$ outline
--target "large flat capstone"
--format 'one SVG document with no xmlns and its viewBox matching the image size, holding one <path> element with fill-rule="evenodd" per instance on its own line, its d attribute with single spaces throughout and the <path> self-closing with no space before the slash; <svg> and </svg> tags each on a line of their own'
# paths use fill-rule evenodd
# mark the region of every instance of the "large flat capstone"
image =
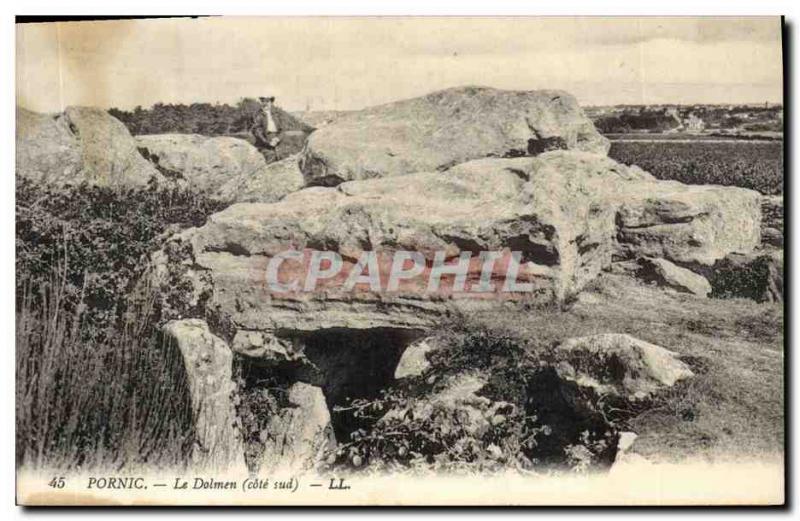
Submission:
<svg viewBox="0 0 800 521">
<path fill-rule="evenodd" d="M 374 107 L 348 114 L 310 134 L 300 167 L 310 185 L 335 185 L 345 181 L 407 174 L 417 172 L 444 170 L 456 164 L 479 158 L 524 155 L 560 148 L 592 152 L 605 155 L 609 147 L 609 141 L 600 135 L 580 108 L 575 98 L 566 92 L 552 90 L 530 91 L 509 91 L 483 87 L 457 87 L 429 94 L 425 96 Z"/>
<path fill-rule="evenodd" d="M 232 341 L 239 331 L 255 331 L 289 337 L 319 330 L 342 328 L 362 329 L 379 328 L 424 329 L 434 325 L 442 315 L 458 311 L 531 304 L 562 303 L 575 295 L 618 255 L 659 257 L 689 263 L 706 264 L 735 251 L 750 251 L 758 244 L 760 213 L 757 193 L 735 188 L 694 186 L 658 181 L 639 168 L 624 166 L 606 157 L 584 152 L 554 151 L 534 157 L 481 159 L 457 165 L 443 172 L 416 173 L 398 177 L 348 182 L 332 188 L 316 187 L 300 190 L 273 204 L 241 203 L 211 216 L 205 226 L 184 231 L 153 257 L 156 276 L 187 288 L 179 313 L 201 313 L 224 327 L 226 339 Z M 425 285 L 411 284 L 389 292 L 382 272 L 380 288 L 362 285 L 348 289 L 334 279 L 323 291 L 275 293 L 266 282 L 269 262 L 286 250 L 335 252 L 343 259 L 344 271 L 352 270 L 365 251 L 390 256 L 401 250 L 421 253 L 429 269 L 439 251 L 452 263 L 463 254 L 475 257 L 482 251 L 520 252 L 519 281 L 530 284 L 526 291 L 474 295 L 444 290 L 432 292 Z M 468 285 L 480 279 L 479 264 L 469 264 Z"/>
</svg>

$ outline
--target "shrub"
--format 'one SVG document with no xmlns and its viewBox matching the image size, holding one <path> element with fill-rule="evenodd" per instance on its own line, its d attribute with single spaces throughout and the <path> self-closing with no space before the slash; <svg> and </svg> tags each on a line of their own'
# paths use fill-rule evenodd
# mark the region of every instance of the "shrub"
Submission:
<svg viewBox="0 0 800 521">
<path fill-rule="evenodd" d="M 241 422 L 245 456 L 245 460 L 251 472 L 258 473 L 262 462 L 262 456 L 268 441 L 276 442 L 276 433 L 269 432 L 270 422 L 274 416 L 279 415 L 282 409 L 290 406 L 288 399 L 288 392 L 289 382 L 279 374 L 273 374 L 237 356 L 234 360 L 234 375 L 237 385 L 238 393 L 234 400 L 237 415 Z"/>
<path fill-rule="evenodd" d="M 773 301 L 782 301 L 783 295 L 783 263 L 781 258 L 768 254 L 762 254 L 749 259 L 730 256 L 717 262 L 709 278 L 712 289 L 711 297 L 716 298 L 749 298 L 758 302 Z"/>
<path fill-rule="evenodd" d="M 556 375 L 550 357 L 552 343 L 549 338 L 524 338 L 517 332 L 459 319 L 439 327 L 434 342 L 441 347 L 428 354 L 430 366 L 423 375 L 384 390 L 377 399 L 353 401 L 345 408 L 358 419 L 363 427 L 351 432 L 351 439 L 327 455 L 325 466 L 341 469 L 368 468 L 372 470 L 429 469 L 449 471 L 492 472 L 511 468 L 524 471 L 565 466 L 582 471 L 603 462 L 616 434 L 598 412 L 592 410 L 590 397 L 581 395 L 576 385 L 566 386 Z M 453 376 L 477 374 L 487 381 L 475 399 L 487 405 L 458 407 L 430 398 L 447 389 Z M 579 412 L 575 405 L 555 399 L 555 395 L 570 395 L 569 400 L 579 401 L 584 409 Z M 572 456 L 583 453 L 587 456 L 579 460 Z"/>
<path fill-rule="evenodd" d="M 83 340 L 84 308 L 80 303 L 72 310 L 65 308 L 66 282 L 64 278 L 54 277 L 51 283 L 40 284 L 36 295 L 29 290 L 23 292 L 16 316 L 16 459 L 19 466 L 53 469 L 119 469 L 147 465 L 148 469 L 181 467 L 186 461 L 193 442 L 191 403 L 180 354 L 164 345 L 153 327 L 152 298 L 132 308 L 121 328 L 109 329 L 89 342 Z"/>
<path fill-rule="evenodd" d="M 465 470 L 485 472 L 507 468 L 532 469 L 536 462 L 527 456 L 536 448 L 536 436 L 548 428 L 537 424 L 535 416 L 526 416 L 518 410 L 508 406 L 499 411 L 489 429 L 476 434 L 469 426 L 470 419 L 461 411 L 433 404 L 431 413 L 420 416 L 406 415 L 376 422 L 390 411 L 409 411 L 414 409 L 414 398 L 404 390 L 392 389 L 383 392 L 377 400 L 355 400 L 351 406 L 357 418 L 372 421 L 373 427 L 358 429 L 351 434 L 351 441 L 340 445 L 327 456 L 326 464 L 335 467 L 359 468 L 368 464 L 372 470 L 389 470 L 399 468 L 425 468 L 450 471 Z"/>
<path fill-rule="evenodd" d="M 162 188 L 154 183 L 142 190 L 120 190 L 104 187 L 80 186 L 64 188 L 45 187 L 21 178 L 16 187 L 16 286 L 18 298 L 28 290 L 34 299 L 40 295 L 39 288 L 49 282 L 55 269 L 59 274 L 63 288 L 60 302 L 68 312 L 74 312 L 79 302 L 85 307 L 82 313 L 82 330 L 88 334 L 100 332 L 120 320 L 125 311 L 127 294 L 131 291 L 135 279 L 141 274 L 150 253 L 159 247 L 166 237 L 183 227 L 202 225 L 209 214 L 222 208 L 222 204 L 197 193 L 184 189 Z"/>
<path fill-rule="evenodd" d="M 16 194 L 16 348 L 17 464 L 66 468 L 85 467 L 118 468 L 147 463 L 148 467 L 183 465 L 193 440 L 190 404 L 181 357 L 174 348 L 164 345 L 157 331 L 161 318 L 146 285 L 136 286 L 150 254 L 169 235 L 184 226 L 198 225 L 222 205 L 194 192 L 150 186 L 145 189 L 124 191 L 88 186 L 49 188 L 19 179 Z M 133 287 L 142 290 L 134 298 Z"/>
</svg>

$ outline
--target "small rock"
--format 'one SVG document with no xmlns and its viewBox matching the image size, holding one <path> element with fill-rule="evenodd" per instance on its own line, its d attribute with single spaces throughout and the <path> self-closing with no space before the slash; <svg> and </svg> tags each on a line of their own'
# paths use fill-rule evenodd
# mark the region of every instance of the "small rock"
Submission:
<svg viewBox="0 0 800 521">
<path fill-rule="evenodd" d="M 487 452 L 491 455 L 492 458 L 496 459 L 500 459 L 503 455 L 502 450 L 501 448 L 494 444 L 490 444 L 487 448 Z"/>
<path fill-rule="evenodd" d="M 635 338 L 626 334 L 601 334 L 568 339 L 556 348 L 556 355 L 563 360 L 555 368 L 561 377 L 575 382 L 580 386 L 592 388 L 600 395 L 613 395 L 633 402 L 647 398 L 657 391 L 673 386 L 676 382 L 693 376 L 692 372 L 686 364 L 678 359 L 677 354 L 664 348 Z"/>
<path fill-rule="evenodd" d="M 783 247 L 784 237 L 784 203 L 782 194 L 775 196 L 763 196 L 761 200 L 762 220 L 761 225 L 762 245 Z"/>
<path fill-rule="evenodd" d="M 621 480 L 624 475 L 624 479 L 637 479 L 644 473 L 651 472 L 655 464 L 639 454 L 629 452 L 625 452 L 618 455 L 615 461 L 609 471 L 609 476 L 614 476 Z"/>
<path fill-rule="evenodd" d="M 258 360 L 263 363 L 276 363 L 292 361 L 299 358 L 301 355 L 294 352 L 292 340 L 281 338 L 274 335 L 257 331 L 239 330 L 235 335 L 231 346 L 232 350 L 237 353 Z"/>
<path fill-rule="evenodd" d="M 427 357 L 428 353 L 434 350 L 435 346 L 430 338 L 420 340 L 409 345 L 402 354 L 394 374 L 395 379 L 400 379 L 418 376 L 422 376 L 425 371 L 430 367 Z"/>
<path fill-rule="evenodd" d="M 638 264 L 640 268 L 637 275 L 648 281 L 654 281 L 659 285 L 668 287 L 682 293 L 688 293 L 704 297 L 711 293 L 712 289 L 711 285 L 704 277 L 689 270 L 678 266 L 662 258 L 650 258 L 644 257 L 639 259 Z"/>
<path fill-rule="evenodd" d="M 503 415 L 495 415 L 494 417 L 493 415 L 491 422 L 493 426 L 497 426 L 502 424 L 506 422 L 506 417 Z"/>
<path fill-rule="evenodd" d="M 627 431 L 619 433 L 618 448 L 618 454 L 625 452 L 630 448 L 638 436 L 636 433 Z"/>
</svg>

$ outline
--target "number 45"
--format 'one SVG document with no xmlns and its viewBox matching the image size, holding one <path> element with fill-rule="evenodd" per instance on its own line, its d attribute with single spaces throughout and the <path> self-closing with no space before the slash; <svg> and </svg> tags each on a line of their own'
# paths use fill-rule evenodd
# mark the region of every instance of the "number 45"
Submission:
<svg viewBox="0 0 800 521">
<path fill-rule="evenodd" d="M 52 488 L 57 488 L 59 489 L 64 488 L 65 484 L 64 477 L 55 477 L 47 484 Z"/>
</svg>

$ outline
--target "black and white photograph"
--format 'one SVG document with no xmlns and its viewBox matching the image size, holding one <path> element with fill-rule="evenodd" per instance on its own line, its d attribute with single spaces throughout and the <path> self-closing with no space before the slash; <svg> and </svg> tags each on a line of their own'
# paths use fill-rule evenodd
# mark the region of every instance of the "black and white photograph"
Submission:
<svg viewBox="0 0 800 521">
<path fill-rule="evenodd" d="M 15 278 L 14 367 L 16 503 L 25 506 L 335 506 L 644 506 L 785 505 L 787 388 L 784 271 L 784 55 L 786 20 L 775 16 L 237 16 L 48 20 L 19 16 L 15 30 Z"/>
</svg>

